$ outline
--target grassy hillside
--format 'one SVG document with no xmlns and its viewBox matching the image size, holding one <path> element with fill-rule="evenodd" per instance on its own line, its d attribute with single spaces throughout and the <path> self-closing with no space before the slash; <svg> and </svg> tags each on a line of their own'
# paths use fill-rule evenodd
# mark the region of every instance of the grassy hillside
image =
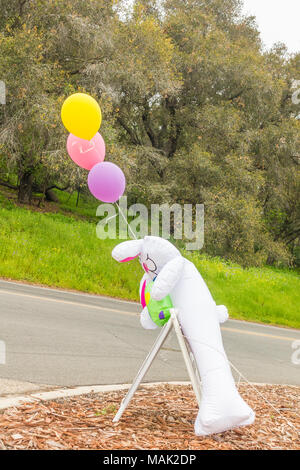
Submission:
<svg viewBox="0 0 300 470">
<path fill-rule="evenodd" d="M 115 262 L 111 257 L 111 250 L 119 242 L 115 240 L 99 240 L 96 236 L 96 227 L 95 208 L 81 203 L 80 208 L 74 209 L 74 200 L 67 201 L 67 196 L 63 195 L 61 205 L 51 205 L 52 212 L 33 211 L 25 208 L 18 207 L 2 194 L 0 198 L 0 277 L 36 283 L 54 287 L 64 288 L 134 300 L 138 300 L 138 286 L 142 271 L 137 261 L 122 265 Z M 229 264 L 219 259 L 212 259 L 198 253 L 183 253 L 194 262 L 206 281 L 217 303 L 227 305 L 231 317 L 248 320 L 300 328 L 300 280 L 296 272 L 269 268 L 258 268 L 244 269 L 237 265 Z"/>
</svg>

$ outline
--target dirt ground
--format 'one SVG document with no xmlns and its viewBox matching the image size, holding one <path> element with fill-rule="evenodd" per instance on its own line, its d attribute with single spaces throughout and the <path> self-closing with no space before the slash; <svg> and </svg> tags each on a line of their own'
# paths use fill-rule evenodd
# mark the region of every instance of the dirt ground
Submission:
<svg viewBox="0 0 300 470">
<path fill-rule="evenodd" d="M 197 413 L 196 403 L 191 387 L 167 385 L 140 389 L 136 394 L 120 422 L 113 425 L 112 419 L 125 392 L 94 394 L 48 402 L 36 402 L 5 410 L 0 415 L 0 449 L 100 449 L 105 450 L 120 449 L 124 450 L 135 449 L 199 450 L 208 449 L 222 450 L 237 449 L 300 449 L 300 387 L 280 386 L 256 386 L 268 401 L 268 403 L 248 385 L 240 384 L 239 389 L 242 395 L 256 412 L 256 420 L 252 426 L 238 429 L 207 437 L 196 437 L 193 431 L 193 423 Z M 280 414 L 273 409 L 270 404 L 278 410 Z"/>
</svg>

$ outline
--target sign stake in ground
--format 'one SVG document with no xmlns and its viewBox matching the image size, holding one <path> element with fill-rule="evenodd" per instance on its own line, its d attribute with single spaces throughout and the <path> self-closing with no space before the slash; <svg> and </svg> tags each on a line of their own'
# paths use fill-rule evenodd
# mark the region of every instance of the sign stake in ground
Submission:
<svg viewBox="0 0 300 470">
<path fill-rule="evenodd" d="M 183 335 L 177 316 L 177 312 L 176 309 L 170 309 L 171 317 L 158 336 L 151 350 L 144 361 L 133 383 L 128 392 L 122 401 L 120 407 L 113 420 L 114 424 L 119 421 L 141 383 L 167 338 L 173 327 L 178 340 L 178 341 L 187 369 L 199 407 L 200 407 L 201 398 L 200 385 L 200 379 L 195 360 L 186 340 Z"/>
</svg>

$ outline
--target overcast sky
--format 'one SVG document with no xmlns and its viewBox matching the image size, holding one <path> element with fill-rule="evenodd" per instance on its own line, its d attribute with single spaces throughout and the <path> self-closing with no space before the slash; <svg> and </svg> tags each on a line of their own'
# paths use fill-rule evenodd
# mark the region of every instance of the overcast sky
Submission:
<svg viewBox="0 0 300 470">
<path fill-rule="evenodd" d="M 249 14 L 256 16 L 259 30 L 260 30 L 262 39 L 265 45 L 269 48 L 276 42 L 282 42 L 286 44 L 290 52 L 295 52 L 300 51 L 300 0 L 244 0 L 244 11 Z"/>
<path fill-rule="evenodd" d="M 244 4 L 244 13 L 251 15 L 256 16 L 257 25 L 260 31 L 263 42 L 268 49 L 276 42 L 283 42 L 288 48 L 289 52 L 300 52 L 300 0 L 243 0 Z M 129 5 L 133 3 L 133 0 L 126 0 Z"/>
</svg>

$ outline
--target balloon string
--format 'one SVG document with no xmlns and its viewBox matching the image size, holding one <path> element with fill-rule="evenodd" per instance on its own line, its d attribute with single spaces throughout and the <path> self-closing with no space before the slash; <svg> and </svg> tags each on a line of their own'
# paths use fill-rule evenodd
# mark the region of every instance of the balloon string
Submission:
<svg viewBox="0 0 300 470">
<path fill-rule="evenodd" d="M 113 219 L 117 217 L 117 214 L 114 215 L 106 219 L 106 223 Z"/>
<path fill-rule="evenodd" d="M 125 221 L 128 227 L 128 228 L 132 235 L 135 240 L 137 240 L 137 238 L 135 234 L 131 228 L 126 217 L 120 207 L 118 203 L 117 202 L 115 203 L 118 208 L 119 212 Z"/>
</svg>

